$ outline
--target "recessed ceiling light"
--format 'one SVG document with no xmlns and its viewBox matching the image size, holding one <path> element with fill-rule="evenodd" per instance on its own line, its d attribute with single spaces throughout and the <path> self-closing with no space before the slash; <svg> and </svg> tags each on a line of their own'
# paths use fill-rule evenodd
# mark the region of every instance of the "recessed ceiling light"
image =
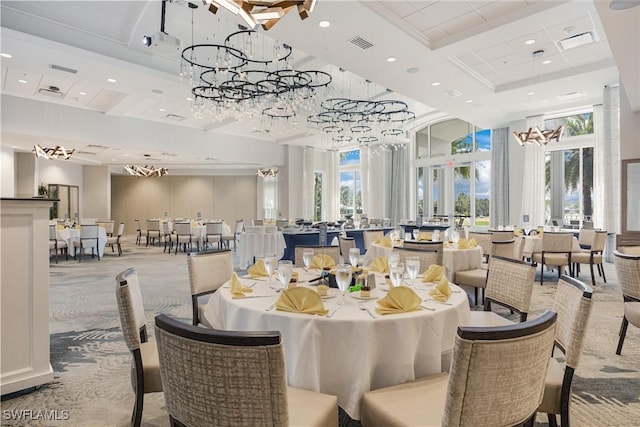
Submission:
<svg viewBox="0 0 640 427">
<path fill-rule="evenodd" d="M 469 99 L 464 102 L 468 103 L 472 103 L 473 101 L 474 100 Z"/>
<path fill-rule="evenodd" d="M 112 78 L 108 78 L 107 81 L 111 83 L 115 83 L 116 81 L 116 80 Z"/>
<path fill-rule="evenodd" d="M 23 79 L 19 79 L 18 82 L 24 84 L 28 83 L 27 82 L 27 81 Z"/>
<path fill-rule="evenodd" d="M 530 40 L 526 40 L 525 43 L 527 45 L 531 45 L 535 43 L 537 41 L 534 39 L 528 39 Z"/>
<path fill-rule="evenodd" d="M 436 86 L 438 86 L 442 83 L 438 82 L 433 82 L 431 85 L 435 87 Z"/>
<path fill-rule="evenodd" d="M 546 65 L 551 63 L 552 61 L 548 59 L 544 61 L 542 61 L 542 64 Z"/>
<path fill-rule="evenodd" d="M 535 94 L 535 92 L 530 92 L 526 95 L 531 96 Z"/>
<path fill-rule="evenodd" d="M 189 101 L 193 101 L 193 98 L 191 97 L 187 97 L 186 100 Z"/>
<path fill-rule="evenodd" d="M 0 53 L 0 57 L 7 58 L 12 58 L 12 55 L 7 53 Z"/>
<path fill-rule="evenodd" d="M 407 73 L 414 74 L 419 72 L 421 70 L 417 67 L 411 67 L 406 70 Z"/>
<path fill-rule="evenodd" d="M 394 57 L 389 57 L 385 60 L 388 62 L 395 62 L 397 59 Z"/>
<path fill-rule="evenodd" d="M 321 21 L 317 24 L 322 28 L 326 28 L 330 26 L 332 24 L 328 21 L 325 20 Z"/>
<path fill-rule="evenodd" d="M 164 112 L 167 110 L 163 108 L 160 108 L 159 111 Z"/>
<path fill-rule="evenodd" d="M 87 93 L 82 91 L 78 93 L 80 94 L 78 95 L 82 95 L 83 96 L 87 94 Z"/>
</svg>

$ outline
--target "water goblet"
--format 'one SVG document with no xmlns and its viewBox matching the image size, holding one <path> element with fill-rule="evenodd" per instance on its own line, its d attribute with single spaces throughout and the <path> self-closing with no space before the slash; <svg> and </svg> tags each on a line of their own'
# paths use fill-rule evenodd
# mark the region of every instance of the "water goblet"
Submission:
<svg viewBox="0 0 640 427">
<path fill-rule="evenodd" d="M 394 266 L 390 268 L 390 277 L 391 283 L 393 287 L 397 287 L 401 285 L 402 283 L 405 268 L 403 263 L 399 263 Z"/>
<path fill-rule="evenodd" d="M 420 231 L 419 228 L 416 228 L 412 230 L 413 239 L 416 240 L 418 240 L 419 235 Z"/>
<path fill-rule="evenodd" d="M 396 266 L 400 261 L 400 257 L 399 253 L 395 252 L 388 253 L 387 260 L 390 268 Z"/>
<path fill-rule="evenodd" d="M 266 255 L 263 260 L 265 267 L 266 270 L 268 274 L 268 281 L 270 280 L 274 271 L 276 267 L 277 260 L 275 255 Z"/>
<path fill-rule="evenodd" d="M 307 249 L 303 249 L 303 261 L 305 268 L 306 272 L 309 268 L 313 260 L 314 254 L 314 250 L 310 248 L 305 248 Z"/>
<path fill-rule="evenodd" d="M 349 260 L 350 264 L 354 267 L 357 267 L 359 260 L 360 255 L 360 251 L 359 248 L 350 248 L 349 251 Z"/>
<path fill-rule="evenodd" d="M 420 258 L 418 257 L 407 257 L 405 261 L 406 265 L 406 271 L 409 276 L 409 277 L 413 285 L 413 283 L 417 277 L 420 267 Z"/>
<path fill-rule="evenodd" d="M 278 262 L 278 268 L 277 272 L 280 283 L 282 289 L 287 289 L 292 275 L 293 269 L 293 264 L 291 260 L 282 260 Z"/>
<path fill-rule="evenodd" d="M 453 231 L 452 234 L 452 241 L 455 248 L 457 248 L 460 239 L 460 235 L 459 232 L 455 231 Z"/>
<path fill-rule="evenodd" d="M 340 304 L 344 303 L 345 293 L 351 284 L 352 276 L 352 267 L 347 264 L 340 264 L 336 266 L 335 276 L 336 282 L 340 291 L 341 291 L 342 297 Z"/>
</svg>

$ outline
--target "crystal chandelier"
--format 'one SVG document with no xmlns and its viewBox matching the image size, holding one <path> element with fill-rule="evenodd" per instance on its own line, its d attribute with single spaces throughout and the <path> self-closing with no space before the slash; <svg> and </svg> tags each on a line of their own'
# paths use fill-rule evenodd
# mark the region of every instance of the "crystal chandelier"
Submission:
<svg viewBox="0 0 640 427">
<path fill-rule="evenodd" d="M 157 168 L 153 166 L 146 165 L 144 166 L 131 165 L 127 165 L 123 168 L 130 174 L 137 177 L 161 177 L 168 174 L 168 169 L 163 167 Z"/>
<path fill-rule="evenodd" d="M 54 159 L 58 159 L 69 160 L 76 149 L 67 149 L 59 145 L 54 148 L 49 148 L 43 147 L 39 145 L 35 145 L 33 151 L 36 157 L 44 158 L 48 160 Z"/>
<path fill-rule="evenodd" d="M 270 177 L 274 177 L 278 174 L 279 170 L 280 169 L 274 168 L 268 168 L 266 169 L 258 169 L 256 173 L 259 177 L 265 178 Z"/>
</svg>

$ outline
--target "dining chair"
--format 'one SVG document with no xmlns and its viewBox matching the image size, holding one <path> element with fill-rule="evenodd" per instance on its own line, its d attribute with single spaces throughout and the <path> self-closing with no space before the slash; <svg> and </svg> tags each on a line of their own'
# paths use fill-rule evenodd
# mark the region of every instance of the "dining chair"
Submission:
<svg viewBox="0 0 640 427">
<path fill-rule="evenodd" d="M 147 230 L 146 239 L 146 245 L 147 247 L 150 241 L 153 245 L 156 241 L 156 238 L 159 242 L 161 235 L 160 224 L 160 220 L 147 220 L 146 223 Z"/>
<path fill-rule="evenodd" d="M 103 226 L 105 229 L 107 238 L 108 237 L 112 237 L 114 233 L 115 227 L 115 221 L 111 220 L 107 220 L 109 221 L 105 221 Z"/>
<path fill-rule="evenodd" d="M 119 314 L 125 342 L 132 355 L 133 361 L 131 372 L 131 382 L 135 396 L 135 402 L 131 419 L 131 425 L 135 427 L 140 426 L 144 403 L 144 394 L 163 391 L 156 342 L 148 337 L 143 303 L 137 271 L 132 267 L 116 275 L 116 296 Z"/>
<path fill-rule="evenodd" d="M 365 250 L 369 248 L 371 244 L 375 243 L 378 239 L 382 239 L 384 237 L 384 233 L 383 230 L 365 230 L 367 231 L 363 231 L 363 237 Z"/>
<path fill-rule="evenodd" d="M 492 250 L 492 237 L 490 232 L 469 231 L 468 235 L 468 239 L 471 240 L 472 238 L 476 240 L 476 242 L 483 250 L 483 254 L 484 260 L 488 262 L 488 259 L 491 254 Z"/>
<path fill-rule="evenodd" d="M 404 241 L 403 248 L 407 249 L 411 249 L 422 250 L 432 252 L 436 252 L 438 257 L 436 263 L 439 265 L 443 265 L 443 257 L 444 243 L 441 241 L 434 242 L 432 241 Z"/>
<path fill-rule="evenodd" d="M 296 245 L 295 250 L 294 267 L 304 267 L 303 256 L 303 250 L 310 248 L 314 250 L 314 256 L 325 254 L 330 256 L 334 261 L 336 265 L 340 263 L 340 250 L 339 246 L 330 246 L 308 245 Z"/>
<path fill-rule="evenodd" d="M 190 250 L 192 246 L 191 222 L 175 222 L 174 225 L 174 231 L 176 239 L 176 244 L 175 255 L 178 252 L 182 238 L 183 251 L 187 253 L 187 243 Z"/>
<path fill-rule="evenodd" d="M 366 392 L 361 401 L 361 422 L 364 427 L 411 426 L 533 426 L 536 411 L 542 399 L 549 356 L 553 346 L 554 332 L 557 315 L 552 311 L 545 311 L 541 316 L 526 322 L 504 326 L 484 327 L 458 326 L 454 344 L 450 373 L 439 373 L 402 384 Z"/>
<path fill-rule="evenodd" d="M 595 232 L 594 228 L 589 229 L 584 227 L 579 230 L 578 241 L 579 244 L 582 249 L 590 249 L 591 245 L 592 245 Z"/>
<path fill-rule="evenodd" d="M 571 260 L 574 265 L 574 275 L 578 276 L 580 269 L 580 264 L 589 264 L 592 282 L 592 286 L 595 287 L 596 281 L 595 283 L 594 265 L 596 265 L 598 270 L 599 275 L 603 278 L 604 283 L 606 283 L 606 278 L 603 266 L 603 251 L 604 251 L 607 238 L 607 231 L 592 231 L 592 240 L 589 245 L 589 249 L 584 249 L 579 252 L 572 252 Z"/>
<path fill-rule="evenodd" d="M 406 259 L 409 257 L 415 257 L 419 258 L 420 262 L 420 266 L 418 274 L 422 274 L 432 265 L 442 265 L 438 263 L 438 252 L 435 250 L 429 250 L 406 248 L 394 248 L 392 252 L 398 253 L 400 258 L 400 262 L 405 263 L 406 267 Z"/>
<path fill-rule="evenodd" d="M 356 247 L 355 242 L 355 238 L 351 237 L 342 236 L 338 236 L 339 247 L 340 249 L 340 253 L 345 261 L 345 263 L 348 259 L 349 255 L 349 250 Z"/>
<path fill-rule="evenodd" d="M 155 317 L 155 327 L 165 404 L 169 415 L 171 425 L 188 427 L 209 426 L 307 426 L 329 427 L 338 425 L 337 397 L 308 390 L 287 386 L 287 377 L 283 346 L 280 331 L 240 332 L 201 328 L 178 321 L 164 314 Z"/>
<path fill-rule="evenodd" d="M 479 326 L 492 326 L 509 324 L 514 322 L 492 311 L 492 304 L 500 305 L 520 315 L 520 322 L 526 321 L 530 305 L 531 297 L 535 280 L 535 267 L 523 261 L 492 255 L 487 275 L 484 303 L 484 311 L 471 311 L 470 325 Z"/>
<path fill-rule="evenodd" d="M 555 266 L 558 270 L 558 279 L 562 274 L 563 267 L 567 266 L 569 269 L 569 274 L 573 276 L 571 265 L 572 261 L 573 233 L 561 232 L 544 232 L 542 239 L 542 251 L 532 253 L 532 260 L 534 264 L 540 263 L 540 284 L 543 285 L 544 275 L 544 265 Z"/>
<path fill-rule="evenodd" d="M 492 247 L 492 253 L 486 266 L 479 268 L 468 270 L 456 271 L 454 277 L 454 282 L 458 285 L 468 286 L 474 288 L 474 301 L 477 306 L 479 302 L 478 297 L 479 290 L 480 292 L 482 304 L 484 304 L 484 293 L 486 286 L 492 256 L 498 256 L 513 259 L 518 259 L 516 254 L 516 244 L 514 239 L 508 241 L 501 241 L 493 242 Z"/>
<path fill-rule="evenodd" d="M 276 225 L 278 230 L 281 231 L 287 227 L 289 226 L 289 220 L 287 219 L 279 219 L 277 220 L 276 221 Z"/>
<path fill-rule="evenodd" d="M 168 251 L 169 255 L 171 253 L 173 246 L 173 233 L 170 227 L 170 225 L 169 221 L 163 221 L 162 224 L 163 229 L 162 238 L 164 241 L 164 246 L 163 253 Z"/>
<path fill-rule="evenodd" d="M 631 255 L 640 256 L 640 246 L 618 246 L 618 251 L 623 254 Z"/>
<path fill-rule="evenodd" d="M 143 230 L 141 227 L 140 220 L 136 219 L 135 218 L 134 222 L 136 225 L 137 238 L 136 239 L 136 245 L 140 245 L 141 243 L 142 236 L 147 234 L 146 230 Z"/>
<path fill-rule="evenodd" d="M 230 250 L 212 251 L 194 252 L 188 253 L 187 259 L 192 305 L 192 323 L 196 326 L 200 323 L 208 327 L 212 327 L 206 320 L 203 315 L 206 304 L 199 304 L 200 297 L 214 293 L 226 282 L 230 279 L 233 273 L 233 258 Z"/>
<path fill-rule="evenodd" d="M 233 235 L 222 235 L 221 241 L 223 245 L 226 249 L 230 249 L 230 242 L 233 241 L 234 243 L 234 252 L 236 251 L 239 236 L 244 230 L 244 221 L 245 220 L 241 219 L 236 221 Z"/>
<path fill-rule="evenodd" d="M 106 246 L 110 246 L 112 250 L 113 253 L 114 251 L 114 245 L 117 246 L 118 252 L 118 256 L 121 256 L 122 254 L 121 240 L 124 232 L 124 228 L 125 224 L 124 223 L 120 223 L 118 227 L 118 231 L 116 236 L 111 236 L 107 237 L 106 244 Z"/>
<path fill-rule="evenodd" d="M 99 261 L 100 260 L 99 245 L 99 226 L 96 224 L 92 225 L 82 225 L 80 231 L 80 239 L 74 242 L 75 255 L 80 263 L 86 248 L 91 248 L 91 257 L 94 258 L 96 254 Z"/>
<path fill-rule="evenodd" d="M 613 253 L 615 266 L 618 278 L 622 291 L 624 306 L 623 318 L 619 334 L 619 339 L 616 354 L 620 356 L 629 323 L 640 328 L 640 255 L 629 255 L 614 251 Z"/>
<path fill-rule="evenodd" d="M 51 255 L 52 252 L 55 258 L 55 262 L 57 265 L 58 259 L 59 251 L 65 253 L 65 259 L 68 260 L 68 247 L 67 243 L 63 240 L 59 240 L 57 234 L 57 230 L 56 225 L 49 225 L 49 250 Z"/>
<path fill-rule="evenodd" d="M 587 328 L 592 308 L 592 289 L 579 280 L 563 275 L 559 280 L 554 299 L 553 309 L 557 314 L 557 322 L 555 331 L 554 348 L 563 353 L 565 362 L 559 362 L 553 355 L 549 359 L 543 399 L 537 412 L 548 413 L 549 427 L 557 427 L 557 421 L 556 414 L 560 414 L 561 426 L 566 427 L 570 425 L 569 421 L 572 380 L 580 359 L 585 340 Z"/>
<path fill-rule="evenodd" d="M 208 248 L 211 243 L 217 243 L 218 249 L 222 249 L 222 222 L 208 222 L 205 226 L 205 241 L 204 245 Z"/>
</svg>

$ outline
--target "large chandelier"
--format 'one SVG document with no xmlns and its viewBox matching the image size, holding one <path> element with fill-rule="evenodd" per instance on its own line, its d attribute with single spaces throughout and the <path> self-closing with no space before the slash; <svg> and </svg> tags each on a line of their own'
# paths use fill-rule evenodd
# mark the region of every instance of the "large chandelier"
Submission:
<svg viewBox="0 0 640 427">
<path fill-rule="evenodd" d="M 537 125 L 524 132 L 513 132 L 513 134 L 521 146 L 528 144 L 546 145 L 554 139 L 559 142 L 563 132 L 563 125 L 555 129 L 547 129 L 541 130 Z"/>
<path fill-rule="evenodd" d="M 268 30 L 272 27 L 283 17 L 296 6 L 299 15 L 302 20 L 306 19 L 313 10 L 315 6 L 316 0 L 281 0 L 277 1 L 269 0 L 204 0 L 204 3 L 209 5 L 208 10 L 214 14 L 222 7 L 232 13 L 241 17 L 246 25 L 251 29 L 255 29 L 259 24 L 264 30 Z"/>
<path fill-rule="evenodd" d="M 151 165 L 140 166 L 134 165 L 126 165 L 124 168 L 129 174 L 138 177 L 161 177 L 168 174 L 168 169 L 163 167 L 157 168 Z"/>
<path fill-rule="evenodd" d="M 67 149 L 61 146 L 57 145 L 56 147 L 52 148 L 43 147 L 37 144 L 34 147 L 33 151 L 36 157 L 43 158 L 49 160 L 54 159 L 58 159 L 69 160 L 76 149 Z"/>
</svg>

